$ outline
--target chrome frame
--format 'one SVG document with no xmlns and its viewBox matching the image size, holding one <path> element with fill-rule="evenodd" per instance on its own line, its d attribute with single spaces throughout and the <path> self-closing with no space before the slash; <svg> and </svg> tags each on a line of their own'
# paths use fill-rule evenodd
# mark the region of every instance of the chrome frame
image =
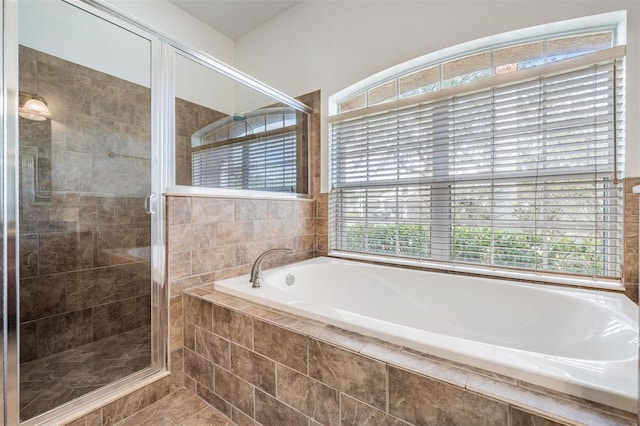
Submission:
<svg viewBox="0 0 640 426">
<path fill-rule="evenodd" d="M 2 146 L 1 159 L 4 165 L 0 186 L 3 203 L 1 207 L 3 255 L 2 260 L 3 292 L 4 420 L 4 425 L 17 425 L 58 424 L 75 419 L 169 374 L 168 331 L 169 300 L 166 279 L 165 209 L 166 189 L 175 183 L 175 164 L 173 152 L 175 144 L 174 55 L 179 52 L 224 75 L 307 114 L 313 111 L 308 106 L 268 86 L 211 56 L 183 44 L 150 25 L 144 23 L 102 0 L 61 0 L 150 41 L 151 45 L 151 105 L 152 111 L 151 134 L 151 193 L 156 195 L 150 207 L 155 211 L 151 219 L 152 238 L 151 299 L 152 313 L 151 366 L 27 421 L 19 423 L 19 332 L 18 209 L 18 136 L 18 61 L 17 0 L 1 0 L 3 16 L 1 27 L 3 36 L 2 79 L 2 101 L 0 105 L 2 120 Z"/>
</svg>

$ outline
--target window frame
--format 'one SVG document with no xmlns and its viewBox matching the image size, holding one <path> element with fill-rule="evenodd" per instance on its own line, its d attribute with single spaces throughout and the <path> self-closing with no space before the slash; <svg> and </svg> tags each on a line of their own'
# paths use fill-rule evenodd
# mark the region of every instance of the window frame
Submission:
<svg viewBox="0 0 640 426">
<path fill-rule="evenodd" d="M 442 99 L 462 94 L 473 93 L 487 87 L 504 85 L 527 79 L 534 75 L 558 73 L 588 64 L 601 62 L 625 56 L 625 46 L 618 46 L 594 53 L 548 64 L 543 66 L 492 77 L 474 82 L 469 84 L 452 87 L 414 97 L 406 98 L 388 103 L 384 103 L 331 116 L 328 120 L 329 124 L 348 119 L 400 108 L 415 104 Z M 443 241 L 443 254 L 442 259 L 416 260 L 369 253 L 361 253 L 347 252 L 334 249 L 334 244 L 330 244 L 330 255 L 349 258 L 373 260 L 404 265 L 417 266 L 478 274 L 489 274 L 493 276 L 514 278 L 591 287 L 617 289 L 622 288 L 621 277 L 617 277 L 613 279 L 604 279 L 597 277 L 574 276 L 573 274 L 559 274 L 540 271 L 504 270 L 500 267 L 454 263 L 447 258 L 451 248 L 451 229 L 447 234 L 447 241 Z M 447 226 L 447 220 L 436 221 L 436 225 L 443 227 Z M 330 171 L 329 175 L 334 176 L 331 169 L 334 165 L 330 157 L 329 165 Z M 334 202 L 330 202 L 330 209 L 338 208 Z M 330 223 L 330 235 L 333 228 L 336 224 Z M 330 221 L 333 221 L 334 214 L 330 214 Z M 331 184 L 331 190 L 333 194 L 335 188 Z"/>
</svg>

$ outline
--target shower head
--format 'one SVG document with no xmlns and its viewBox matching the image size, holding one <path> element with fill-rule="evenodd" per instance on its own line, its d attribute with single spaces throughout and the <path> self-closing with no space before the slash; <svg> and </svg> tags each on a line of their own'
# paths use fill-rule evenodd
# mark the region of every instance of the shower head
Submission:
<svg viewBox="0 0 640 426">
<path fill-rule="evenodd" d="M 237 122 L 246 121 L 246 117 L 245 116 L 238 113 L 234 113 L 232 117 L 233 121 Z"/>
</svg>

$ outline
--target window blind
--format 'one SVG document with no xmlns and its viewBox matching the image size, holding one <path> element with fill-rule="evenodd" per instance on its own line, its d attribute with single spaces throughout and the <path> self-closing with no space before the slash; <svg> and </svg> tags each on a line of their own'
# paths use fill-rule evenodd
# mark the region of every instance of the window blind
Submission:
<svg viewBox="0 0 640 426">
<path fill-rule="evenodd" d="M 623 60 L 588 66 L 433 101 L 395 108 L 390 104 L 389 110 L 335 121 L 330 126 L 330 180 L 332 188 L 330 206 L 330 243 L 332 251 L 377 254 L 403 258 L 610 278 L 620 278 L 621 272 L 623 207 L 621 186 L 616 179 L 622 176 L 624 139 Z"/>
<path fill-rule="evenodd" d="M 192 175 L 193 185 L 235 189 L 270 190 L 268 191 L 291 192 L 295 191 L 296 181 L 296 133 L 294 131 L 272 136 L 260 137 L 242 142 L 203 148 L 192 152 Z"/>
</svg>

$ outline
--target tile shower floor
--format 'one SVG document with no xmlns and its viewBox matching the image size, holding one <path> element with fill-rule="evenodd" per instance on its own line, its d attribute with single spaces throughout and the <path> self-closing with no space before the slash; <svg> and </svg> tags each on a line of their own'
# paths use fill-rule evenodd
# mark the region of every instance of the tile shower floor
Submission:
<svg viewBox="0 0 640 426">
<path fill-rule="evenodd" d="M 20 365 L 20 415 L 22 419 L 28 419 L 97 389 L 105 385 L 150 365 L 150 326 L 145 326 L 88 344 Z"/>
</svg>

